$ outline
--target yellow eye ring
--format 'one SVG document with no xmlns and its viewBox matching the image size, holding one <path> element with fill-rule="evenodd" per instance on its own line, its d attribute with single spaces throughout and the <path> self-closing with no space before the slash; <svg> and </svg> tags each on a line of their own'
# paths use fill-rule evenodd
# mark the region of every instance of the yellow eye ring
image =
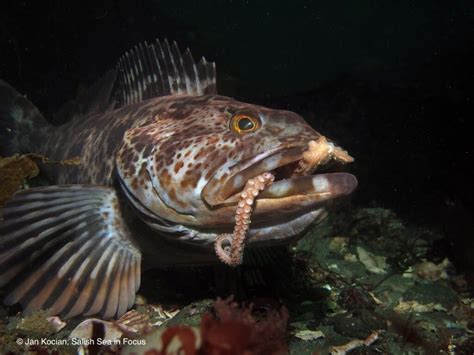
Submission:
<svg viewBox="0 0 474 355">
<path fill-rule="evenodd" d="M 247 113 L 237 113 L 232 116 L 230 122 L 230 126 L 231 130 L 241 135 L 242 135 L 256 131 L 260 126 L 260 120 L 254 115 Z"/>
</svg>

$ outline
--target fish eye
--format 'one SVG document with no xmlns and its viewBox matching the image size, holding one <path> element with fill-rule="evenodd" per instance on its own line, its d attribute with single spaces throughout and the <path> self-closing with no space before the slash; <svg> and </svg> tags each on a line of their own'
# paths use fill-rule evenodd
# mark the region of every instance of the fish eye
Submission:
<svg viewBox="0 0 474 355">
<path fill-rule="evenodd" d="M 233 115 L 230 121 L 230 126 L 231 130 L 241 135 L 252 132 L 256 131 L 260 126 L 260 122 L 256 115 L 248 113 L 244 113 L 240 112 L 242 113 L 237 113 Z"/>
</svg>

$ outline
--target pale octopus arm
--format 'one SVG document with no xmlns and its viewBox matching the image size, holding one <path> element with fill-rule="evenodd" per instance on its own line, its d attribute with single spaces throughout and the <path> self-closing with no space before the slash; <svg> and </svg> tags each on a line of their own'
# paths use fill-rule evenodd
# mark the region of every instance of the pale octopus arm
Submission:
<svg viewBox="0 0 474 355">
<path fill-rule="evenodd" d="M 230 266 L 236 266 L 241 264 L 243 256 L 245 237 L 251 222 L 250 218 L 253 204 L 255 199 L 261 191 L 262 191 L 273 182 L 274 177 L 271 173 L 267 172 L 252 179 L 248 180 L 241 195 L 236 212 L 234 229 L 232 234 L 222 234 L 217 237 L 214 244 L 216 254 L 222 262 Z M 223 247 L 223 242 L 227 242 L 229 245 Z"/>
<path fill-rule="evenodd" d="M 217 237 L 214 245 L 216 254 L 222 262 L 230 266 L 237 266 L 242 263 L 246 234 L 249 228 L 251 214 L 254 201 L 259 194 L 274 181 L 274 177 L 270 172 L 266 172 L 251 179 L 247 182 L 241 195 L 236 212 L 234 229 L 232 234 L 222 234 Z M 344 150 L 330 142 L 322 135 L 317 141 L 309 141 L 308 148 L 303 154 L 298 167 L 293 175 L 298 176 L 304 175 L 312 172 L 320 165 L 324 164 L 332 158 L 340 162 L 345 163 L 353 162 L 353 158 Z M 222 245 L 227 242 L 227 246 Z"/>
</svg>

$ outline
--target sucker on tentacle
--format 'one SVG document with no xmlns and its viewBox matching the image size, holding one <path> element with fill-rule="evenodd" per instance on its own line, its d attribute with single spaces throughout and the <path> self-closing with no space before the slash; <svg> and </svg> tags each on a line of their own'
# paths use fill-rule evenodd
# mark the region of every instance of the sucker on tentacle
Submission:
<svg viewBox="0 0 474 355">
<path fill-rule="evenodd" d="M 239 265 L 242 263 L 245 238 L 251 222 L 250 218 L 254 201 L 258 194 L 262 191 L 274 181 L 274 177 L 271 173 L 267 172 L 247 181 L 243 191 L 240 195 L 240 198 L 236 212 L 234 229 L 232 234 L 222 234 L 217 237 L 214 244 L 216 254 L 223 263 L 234 267 Z M 230 245 L 223 246 L 226 241 Z"/>
</svg>

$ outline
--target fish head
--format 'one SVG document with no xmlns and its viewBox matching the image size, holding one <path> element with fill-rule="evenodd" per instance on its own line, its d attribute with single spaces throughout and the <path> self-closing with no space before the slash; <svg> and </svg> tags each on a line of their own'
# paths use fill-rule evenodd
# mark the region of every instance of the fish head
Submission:
<svg viewBox="0 0 474 355">
<path fill-rule="evenodd" d="M 347 173 L 329 173 L 313 174 L 317 164 L 301 164 L 311 142 L 316 145 L 323 139 L 327 148 L 339 153 L 339 162 L 350 162 L 352 158 L 340 148 L 309 126 L 302 117 L 293 112 L 273 109 L 241 102 L 220 96 L 176 98 L 144 125 L 130 129 L 125 134 L 123 144 L 117 156 L 117 169 L 121 183 L 129 198 L 152 227 L 177 230 L 195 239 L 213 240 L 220 233 L 231 231 L 235 222 L 235 210 L 243 188 L 248 180 L 266 172 L 272 173 L 275 177 L 273 184 L 257 197 L 252 215 L 252 222 L 249 234 L 249 243 L 276 240 L 282 241 L 292 237 L 316 220 L 324 217 L 327 206 L 334 200 L 351 193 L 357 185 L 356 177 Z M 327 155 L 323 160 L 336 160 Z"/>
</svg>

